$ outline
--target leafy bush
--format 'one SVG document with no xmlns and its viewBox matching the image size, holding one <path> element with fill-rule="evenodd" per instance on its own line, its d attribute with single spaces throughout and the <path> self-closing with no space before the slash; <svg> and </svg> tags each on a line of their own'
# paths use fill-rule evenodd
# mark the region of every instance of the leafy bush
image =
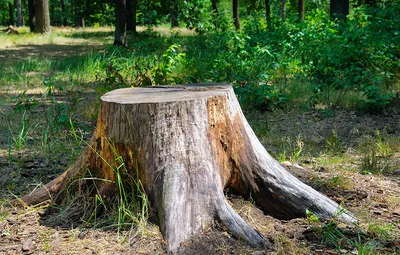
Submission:
<svg viewBox="0 0 400 255">
<path fill-rule="evenodd" d="M 281 108 L 288 104 L 305 107 L 313 106 L 328 111 L 338 107 L 354 107 L 370 110 L 380 110 L 388 106 L 395 97 L 398 90 L 395 77 L 399 72 L 400 41 L 399 32 L 400 17 L 396 14 L 400 12 L 400 3 L 387 3 L 372 10 L 363 6 L 355 8 L 347 21 L 332 20 L 325 11 L 307 11 L 308 16 L 304 22 L 289 17 L 286 21 L 272 20 L 272 25 L 268 28 L 265 20 L 259 12 L 252 13 L 243 23 L 243 29 L 239 31 L 234 30 L 231 25 L 227 25 L 224 13 L 216 20 L 202 20 L 205 15 L 200 13 L 208 8 L 186 8 L 188 23 L 200 29 L 202 33 L 196 36 L 186 36 L 175 34 L 170 37 L 160 37 L 154 31 L 139 33 L 130 39 L 131 49 L 119 48 L 110 48 L 104 52 L 91 56 L 85 63 L 89 67 L 81 69 L 95 70 L 97 80 L 105 84 L 107 90 L 120 87 L 203 82 L 227 82 L 235 85 L 235 90 L 243 106 L 265 110 Z"/>
</svg>

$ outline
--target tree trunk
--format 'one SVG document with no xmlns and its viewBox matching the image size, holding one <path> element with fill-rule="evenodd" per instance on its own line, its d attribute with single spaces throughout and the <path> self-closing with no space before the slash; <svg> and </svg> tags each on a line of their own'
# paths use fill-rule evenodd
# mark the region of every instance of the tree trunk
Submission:
<svg viewBox="0 0 400 255">
<path fill-rule="evenodd" d="M 304 21 L 305 12 L 304 5 L 304 0 L 298 0 L 298 11 L 299 19 L 300 21 Z"/>
<path fill-rule="evenodd" d="M 173 28 L 178 27 L 179 24 L 178 19 L 178 2 L 175 0 L 170 0 L 170 17 L 171 27 Z"/>
<path fill-rule="evenodd" d="M 330 0 L 330 14 L 332 18 L 345 19 L 346 19 L 347 15 L 349 15 L 349 0 Z"/>
<path fill-rule="evenodd" d="M 73 1 L 74 3 L 75 21 L 75 25 L 76 27 L 80 27 L 84 28 L 85 26 L 83 11 L 84 7 L 84 1 L 75 0 Z"/>
<path fill-rule="evenodd" d="M 35 0 L 35 32 L 38 33 L 50 33 L 51 31 L 50 26 L 50 22 L 49 9 L 48 0 Z"/>
<path fill-rule="evenodd" d="M 136 28 L 137 24 L 136 16 L 137 10 L 137 0 L 127 0 L 126 4 L 127 12 L 127 31 L 131 31 L 135 33 L 137 32 Z"/>
<path fill-rule="evenodd" d="M 137 16 L 136 18 L 138 5 L 138 0 L 131 0 L 132 2 L 131 1 L 132 9 L 132 22 L 133 28 L 132 26 L 132 30 L 135 34 L 137 31 Z"/>
<path fill-rule="evenodd" d="M 271 245 L 262 236 L 242 219 L 232 208 L 224 197 L 224 189 L 229 188 L 246 197 L 252 197 L 260 208 L 270 215 L 286 219 L 305 215 L 306 210 L 312 211 L 322 219 L 330 218 L 341 209 L 338 204 L 301 182 L 289 173 L 276 161 L 272 158 L 258 140 L 244 116 L 231 86 L 225 84 L 209 85 L 200 84 L 181 86 L 162 86 L 118 89 L 102 95 L 96 130 L 88 146 L 75 163 L 68 170 L 41 189 L 35 191 L 19 200 L 29 204 L 36 204 L 52 197 L 57 201 L 63 198 L 65 188 L 71 186 L 71 180 L 79 180 L 88 168 L 93 178 L 107 180 L 96 186 L 100 194 L 109 197 L 117 193 L 115 189 L 116 171 L 115 158 L 122 158 L 129 175 L 138 176 L 151 203 L 158 212 L 161 231 L 167 243 L 167 250 L 174 250 L 194 235 L 199 234 L 216 219 L 235 235 L 246 240 L 254 246 Z M 349 212 L 345 211 L 338 216 L 343 220 L 349 222 L 355 220 Z"/>
<path fill-rule="evenodd" d="M 268 29 L 272 28 L 271 27 L 271 11 L 270 0 L 265 0 L 265 12 L 267 24 Z"/>
<path fill-rule="evenodd" d="M 286 0 L 281 0 L 281 17 L 284 22 L 286 19 L 286 8 L 287 10 Z"/>
<path fill-rule="evenodd" d="M 51 3 L 51 0 L 50 2 L 50 6 L 49 8 L 50 12 L 50 16 L 53 17 L 50 21 L 50 25 L 52 26 L 56 26 L 59 25 L 58 22 L 58 20 L 54 18 L 55 16 L 55 5 Z"/>
<path fill-rule="evenodd" d="M 22 7 L 21 0 L 16 0 L 17 14 L 17 27 L 22 27 L 23 25 L 22 9 Z"/>
<path fill-rule="evenodd" d="M 28 21 L 30 29 L 30 32 L 34 32 L 35 30 L 35 0 L 28 0 Z"/>
<path fill-rule="evenodd" d="M 240 25 L 239 8 L 239 4 L 238 0 L 233 0 L 232 4 L 233 8 L 233 15 L 234 23 L 236 30 L 239 30 L 240 29 Z"/>
<path fill-rule="evenodd" d="M 14 11 L 13 6 L 11 2 L 8 3 L 9 11 L 9 25 L 12 26 L 14 25 Z"/>
<path fill-rule="evenodd" d="M 126 46 L 126 19 L 127 13 L 126 4 L 126 0 L 114 0 L 115 4 L 115 13 L 116 19 L 115 32 L 114 45 L 117 45 Z"/>
<path fill-rule="evenodd" d="M 219 11 L 217 5 L 217 0 L 212 0 L 212 11 L 213 15 L 217 16 L 219 15 Z"/>
<path fill-rule="evenodd" d="M 61 17 L 61 22 L 62 26 L 67 26 L 67 21 L 66 17 L 67 17 L 66 13 L 65 4 L 64 0 L 60 0 Z"/>
<path fill-rule="evenodd" d="M 134 20 L 133 17 L 132 4 L 132 0 L 126 0 L 126 7 L 127 11 L 126 22 L 127 23 L 126 28 L 127 31 L 132 31 L 134 28 L 134 23 L 133 25 Z"/>
</svg>

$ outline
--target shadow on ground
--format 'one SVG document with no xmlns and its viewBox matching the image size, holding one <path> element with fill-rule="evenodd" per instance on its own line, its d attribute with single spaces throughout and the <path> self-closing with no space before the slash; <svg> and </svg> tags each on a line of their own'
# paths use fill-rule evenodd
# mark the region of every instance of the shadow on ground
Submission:
<svg viewBox="0 0 400 255">
<path fill-rule="evenodd" d="M 0 65 L 7 63 L 8 65 L 14 62 L 26 60 L 33 58 L 46 59 L 53 60 L 68 57 L 78 56 L 86 54 L 104 48 L 104 46 L 96 45 L 64 45 L 56 44 L 58 45 L 51 44 L 53 45 L 19 45 L 11 48 L 5 49 L 0 49 Z"/>
</svg>

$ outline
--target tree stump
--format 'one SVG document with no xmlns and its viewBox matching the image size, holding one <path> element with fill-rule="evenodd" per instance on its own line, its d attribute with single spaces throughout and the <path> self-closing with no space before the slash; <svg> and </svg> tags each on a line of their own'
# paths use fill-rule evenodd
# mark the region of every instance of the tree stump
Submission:
<svg viewBox="0 0 400 255">
<path fill-rule="evenodd" d="M 11 25 L 9 26 L 5 29 L 2 31 L 6 34 L 19 34 L 18 30 L 17 30 L 12 26 Z"/>
<path fill-rule="evenodd" d="M 209 226 L 216 219 L 235 235 L 246 240 L 255 246 L 271 244 L 242 219 L 232 208 L 224 197 L 224 189 L 229 188 L 247 198 L 251 197 L 264 212 L 281 219 L 304 216 L 307 209 L 324 219 L 331 218 L 340 208 L 338 204 L 301 182 L 287 171 L 275 160 L 271 157 L 256 137 L 244 116 L 230 84 L 198 84 L 180 86 L 159 86 L 143 88 L 127 88 L 114 90 L 102 96 L 96 130 L 89 144 L 75 163 L 61 175 L 41 189 L 21 198 L 26 204 L 36 204 L 55 196 L 55 200 L 62 198 L 63 190 L 72 180 L 80 177 L 86 169 L 90 169 L 92 175 L 102 179 L 116 181 L 116 176 L 109 162 L 115 161 L 115 152 L 123 158 L 126 168 L 135 176 L 136 171 L 150 202 L 157 211 L 161 231 L 167 244 L 167 250 L 172 250 Z M 107 181 L 97 189 L 105 196 L 112 195 L 113 186 Z M 345 210 L 338 216 L 345 221 L 354 221 L 353 216 Z"/>
</svg>

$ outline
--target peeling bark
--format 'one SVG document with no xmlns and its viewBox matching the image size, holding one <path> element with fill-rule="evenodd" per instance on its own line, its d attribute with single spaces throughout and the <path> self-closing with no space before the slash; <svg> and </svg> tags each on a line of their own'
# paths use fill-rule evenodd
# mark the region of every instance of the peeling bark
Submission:
<svg viewBox="0 0 400 255">
<path fill-rule="evenodd" d="M 261 144 L 250 127 L 242 112 L 231 85 L 224 84 L 210 85 L 193 85 L 118 89 L 105 94 L 101 100 L 96 130 L 88 146 L 75 163 L 64 173 L 41 189 L 35 191 L 19 200 L 28 204 L 36 204 L 51 198 L 56 201 L 63 197 L 63 192 L 70 182 L 79 178 L 88 168 L 95 177 L 108 180 L 116 180 L 112 165 L 116 156 L 114 151 L 124 159 L 124 164 L 133 176 L 138 176 L 150 201 L 158 214 L 161 231 L 167 243 L 167 250 L 174 250 L 194 235 L 200 234 L 212 224 L 215 219 L 220 221 L 230 232 L 256 246 L 272 246 L 269 242 L 257 231 L 244 221 L 232 208 L 224 197 L 224 188 L 230 188 L 246 197 L 251 196 L 259 207 L 267 213 L 279 218 L 290 218 L 304 216 L 307 209 L 313 212 L 324 220 L 334 216 L 340 208 L 338 204 L 303 183 L 289 173 L 276 161 L 272 158 Z M 113 188 L 111 182 L 105 182 L 99 189 L 100 193 L 110 195 Z M 339 217 L 345 221 L 354 221 L 353 216 L 345 210 Z"/>
</svg>

